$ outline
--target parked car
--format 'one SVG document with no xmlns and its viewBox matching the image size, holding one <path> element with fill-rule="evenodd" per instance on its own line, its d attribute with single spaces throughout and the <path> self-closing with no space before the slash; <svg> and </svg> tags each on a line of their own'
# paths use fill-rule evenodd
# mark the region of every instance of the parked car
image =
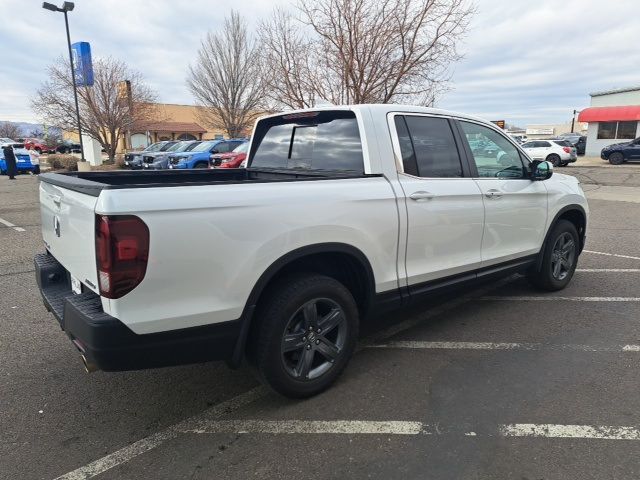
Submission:
<svg viewBox="0 0 640 480">
<path fill-rule="evenodd" d="M 162 169 L 167 169 L 169 164 L 169 156 L 173 153 L 178 153 L 190 151 L 202 142 L 200 141 L 181 141 L 171 147 L 164 152 L 158 152 L 143 155 L 143 168 L 148 169 L 153 169 L 157 170 Z"/>
<path fill-rule="evenodd" d="M 585 136 L 580 136 L 578 140 L 574 145 L 576 148 L 578 156 L 579 155 L 585 155 L 586 149 L 587 137 Z"/>
<path fill-rule="evenodd" d="M 208 168 L 240 168 L 240 166 L 245 159 L 248 152 L 249 142 L 244 142 L 237 147 L 231 152 L 211 155 L 211 160 Z"/>
<path fill-rule="evenodd" d="M 189 152 L 177 153 L 169 156 L 169 169 L 175 169 L 208 168 L 211 155 L 216 154 L 220 154 L 230 152 L 242 143 L 246 141 L 245 139 L 232 139 L 228 140 L 214 140 L 204 141 Z"/>
<path fill-rule="evenodd" d="M 56 149 L 53 147 L 46 145 L 43 140 L 35 138 L 25 138 L 24 141 L 25 148 L 28 150 L 34 150 L 40 154 L 45 153 L 55 153 Z"/>
<path fill-rule="evenodd" d="M 568 133 L 563 133 L 557 136 L 560 138 L 563 139 L 570 141 L 574 146 L 576 144 L 582 135 L 580 133 L 572 132 L 566 132 Z"/>
<path fill-rule="evenodd" d="M 15 148 L 24 148 L 24 144 L 20 142 L 14 140 L 10 138 L 4 137 L 0 137 L 0 147 L 8 146 L 12 146 Z"/>
<path fill-rule="evenodd" d="M 259 118 L 249 150 L 248 168 L 134 173 L 100 172 L 47 173 L 41 176 L 40 197 L 45 253 L 35 256 L 35 275 L 45 303 L 79 351 L 87 370 L 127 370 L 221 359 L 237 366 L 246 355 L 264 382 L 283 395 L 306 398 L 328 388 L 343 371 L 355 349 L 360 325 L 370 313 L 405 305 L 429 294 L 522 270 L 536 287 L 550 291 L 565 289 L 573 276 L 586 236 L 588 205 L 577 178 L 555 173 L 550 162 L 529 159 L 525 152 L 496 126 L 479 118 L 427 108 L 387 104 L 348 106 L 290 112 Z M 467 139 L 478 139 L 494 144 L 499 153 L 493 158 L 474 156 Z"/>
<path fill-rule="evenodd" d="M 150 145 L 141 151 L 134 151 L 126 153 L 124 159 L 124 164 L 125 168 L 136 169 L 143 169 L 143 155 L 166 151 L 178 142 L 176 141 L 160 141 Z"/>
<path fill-rule="evenodd" d="M 81 153 L 81 146 L 78 142 L 64 141 L 56 147 L 55 151 L 60 154 Z"/>
<path fill-rule="evenodd" d="M 548 139 L 544 140 L 539 140 L 529 141 L 521 146 L 533 160 L 545 160 L 557 167 L 563 167 L 577 160 L 577 153 L 576 148 L 572 146 L 568 140 L 560 139 Z"/>
<path fill-rule="evenodd" d="M 29 172 L 35 174 L 40 174 L 40 167 L 36 160 L 32 160 L 27 149 L 21 147 L 20 144 L 15 143 L 14 150 L 14 154 L 16 158 L 16 164 L 18 173 L 22 173 Z M 7 165 L 2 147 L 0 149 L 0 175 L 7 175 Z"/>
<path fill-rule="evenodd" d="M 601 154 L 601 158 L 608 161 L 615 166 L 630 161 L 640 161 L 640 137 L 632 141 L 610 145 L 602 149 Z"/>
</svg>

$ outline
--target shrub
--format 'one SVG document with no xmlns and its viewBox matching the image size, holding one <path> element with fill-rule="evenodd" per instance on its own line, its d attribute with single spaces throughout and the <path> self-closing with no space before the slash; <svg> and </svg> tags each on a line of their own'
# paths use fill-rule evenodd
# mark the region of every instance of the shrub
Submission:
<svg viewBox="0 0 640 480">
<path fill-rule="evenodd" d="M 55 154 L 49 155 L 47 160 L 53 170 L 60 170 L 77 171 L 78 158 L 72 155 Z"/>
</svg>

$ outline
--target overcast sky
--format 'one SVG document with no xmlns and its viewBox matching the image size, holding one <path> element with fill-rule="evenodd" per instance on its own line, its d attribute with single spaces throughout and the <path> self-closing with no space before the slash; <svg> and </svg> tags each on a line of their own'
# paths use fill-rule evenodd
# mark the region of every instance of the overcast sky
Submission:
<svg viewBox="0 0 640 480">
<path fill-rule="evenodd" d="M 467 36 L 460 48 L 466 57 L 455 66 L 451 91 L 440 99 L 438 107 L 479 115 L 490 120 L 502 119 L 521 126 L 533 123 L 561 122 L 570 120 L 572 111 L 589 105 L 588 92 L 640 84 L 640 50 L 637 43 L 640 24 L 640 8 L 637 0 L 476 0 L 477 12 Z M 116 56 L 141 71 L 163 102 L 191 104 L 193 100 L 185 85 L 187 67 L 194 59 L 200 40 L 207 30 L 217 30 L 231 7 L 229 1 L 215 0 L 166 1 L 162 0 L 77 0 L 75 9 L 70 15 L 72 41 L 87 41 L 91 43 L 93 56 Z M 30 109 L 28 99 L 45 77 L 45 67 L 66 50 L 63 15 L 41 9 L 41 0 L 0 0 L 0 16 L 3 20 L 0 30 L 0 120 L 38 121 L 38 114 Z M 276 0 L 243 0 L 232 4 L 253 25 L 277 4 L 287 4 Z"/>
</svg>

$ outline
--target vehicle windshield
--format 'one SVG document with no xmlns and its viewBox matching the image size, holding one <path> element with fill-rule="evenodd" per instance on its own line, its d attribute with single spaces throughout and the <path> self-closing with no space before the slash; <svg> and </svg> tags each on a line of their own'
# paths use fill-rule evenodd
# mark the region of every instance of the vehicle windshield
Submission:
<svg viewBox="0 0 640 480">
<path fill-rule="evenodd" d="M 188 142 L 179 142 L 166 149 L 167 152 L 178 152 L 182 151 L 188 146 Z"/>
<path fill-rule="evenodd" d="M 249 142 L 245 142 L 240 145 L 233 150 L 234 153 L 246 153 L 248 150 Z"/>
<path fill-rule="evenodd" d="M 201 152 L 206 151 L 212 148 L 216 143 L 217 142 L 211 141 L 205 141 L 191 150 L 191 151 L 196 152 Z"/>
<path fill-rule="evenodd" d="M 155 152 L 160 151 L 160 150 L 164 144 L 162 142 L 158 142 L 150 145 L 143 150 L 145 152 Z"/>
</svg>

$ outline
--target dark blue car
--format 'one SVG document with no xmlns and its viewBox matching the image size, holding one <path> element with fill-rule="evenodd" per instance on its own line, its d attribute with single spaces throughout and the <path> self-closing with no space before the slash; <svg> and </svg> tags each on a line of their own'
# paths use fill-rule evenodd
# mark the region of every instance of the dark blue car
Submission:
<svg viewBox="0 0 640 480">
<path fill-rule="evenodd" d="M 608 161 L 614 165 L 619 165 L 628 161 L 640 161 L 640 137 L 628 142 L 610 145 L 602 149 L 601 154 L 601 158 Z"/>
</svg>

